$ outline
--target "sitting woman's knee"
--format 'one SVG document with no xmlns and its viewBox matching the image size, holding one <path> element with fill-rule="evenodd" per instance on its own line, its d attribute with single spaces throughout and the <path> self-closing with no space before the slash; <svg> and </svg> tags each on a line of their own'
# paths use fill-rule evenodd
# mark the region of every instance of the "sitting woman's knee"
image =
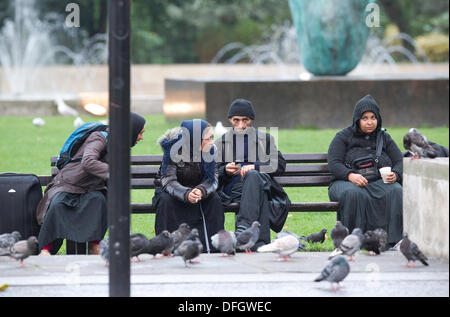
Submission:
<svg viewBox="0 0 450 317">
<path fill-rule="evenodd" d="M 343 191 L 342 196 L 345 200 L 345 198 L 352 199 L 359 199 L 363 197 L 363 196 L 359 188 L 348 188 Z"/>
</svg>

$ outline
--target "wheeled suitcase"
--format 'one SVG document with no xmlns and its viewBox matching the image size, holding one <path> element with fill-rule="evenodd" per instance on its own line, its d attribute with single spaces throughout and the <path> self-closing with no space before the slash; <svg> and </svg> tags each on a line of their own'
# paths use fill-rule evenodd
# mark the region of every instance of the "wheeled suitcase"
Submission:
<svg viewBox="0 0 450 317">
<path fill-rule="evenodd" d="M 22 239 L 26 239 L 33 235 L 37 237 L 39 233 L 39 228 L 36 217 L 36 209 L 42 197 L 42 188 L 38 177 L 34 174 L 2 173 L 0 176 L 0 234 L 9 233 L 16 230 L 21 233 Z"/>
</svg>

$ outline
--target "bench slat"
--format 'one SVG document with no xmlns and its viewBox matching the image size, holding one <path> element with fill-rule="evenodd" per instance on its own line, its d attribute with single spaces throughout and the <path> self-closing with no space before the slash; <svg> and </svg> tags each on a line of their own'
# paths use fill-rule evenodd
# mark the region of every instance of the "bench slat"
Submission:
<svg viewBox="0 0 450 317">
<path fill-rule="evenodd" d="M 295 212 L 304 212 L 327 211 L 337 211 L 339 207 L 339 202 L 293 202 L 291 205 L 290 211 Z M 155 213 L 155 207 L 151 204 L 146 204 L 142 203 L 140 204 L 136 203 L 131 205 L 131 212 L 135 214 L 151 213 Z M 229 206 L 225 207 L 225 212 L 232 212 L 237 213 L 239 209 L 239 204 L 234 203 Z"/>
<path fill-rule="evenodd" d="M 327 164 L 302 165 L 296 164 L 286 165 L 286 169 L 282 176 L 311 176 L 330 175 Z M 131 166 L 130 170 L 131 174 L 131 178 L 155 178 L 159 170 L 159 166 L 145 165 L 139 166 Z M 55 166 L 51 170 L 53 178 L 59 171 Z"/>
<path fill-rule="evenodd" d="M 317 176 L 282 176 L 274 177 L 275 181 L 276 179 L 280 185 L 284 187 L 296 187 L 319 186 L 328 186 L 331 181 L 331 175 L 319 175 Z M 131 178 L 131 189 L 155 189 L 154 178 Z M 51 176 L 38 176 L 41 182 L 41 186 L 47 186 L 51 181 Z"/>
<path fill-rule="evenodd" d="M 327 163 L 327 153 L 287 153 L 283 155 L 287 163 Z M 159 165 L 162 160 L 162 155 L 134 155 L 130 157 L 131 165 Z M 51 156 L 51 166 L 56 166 L 57 156 Z"/>
</svg>

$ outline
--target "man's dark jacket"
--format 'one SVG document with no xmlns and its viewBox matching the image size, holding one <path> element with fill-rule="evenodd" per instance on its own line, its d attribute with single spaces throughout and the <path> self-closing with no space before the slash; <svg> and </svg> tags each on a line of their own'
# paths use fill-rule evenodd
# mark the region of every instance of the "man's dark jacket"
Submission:
<svg viewBox="0 0 450 317">
<path fill-rule="evenodd" d="M 270 134 L 259 131 L 253 127 L 249 127 L 247 131 L 249 154 L 247 163 L 255 163 L 255 169 L 270 176 L 270 192 L 268 192 L 268 197 L 270 202 L 269 206 L 270 210 L 261 210 L 261 212 L 270 214 L 270 228 L 276 232 L 282 231 L 291 203 L 286 193 L 282 187 L 273 177 L 284 173 L 286 166 L 286 162 L 281 152 L 276 147 L 274 138 Z M 228 163 L 235 162 L 239 156 L 236 152 L 236 146 L 233 146 L 234 140 L 233 135 L 237 134 L 231 129 L 221 137 L 216 140 L 215 144 L 217 148 L 216 153 L 216 159 L 219 176 L 219 184 L 218 193 L 222 199 L 222 201 L 225 206 L 232 203 L 231 197 L 224 192 L 224 187 L 231 181 L 233 177 L 227 174 L 225 168 Z M 242 199 L 250 199 L 243 196 Z"/>
</svg>

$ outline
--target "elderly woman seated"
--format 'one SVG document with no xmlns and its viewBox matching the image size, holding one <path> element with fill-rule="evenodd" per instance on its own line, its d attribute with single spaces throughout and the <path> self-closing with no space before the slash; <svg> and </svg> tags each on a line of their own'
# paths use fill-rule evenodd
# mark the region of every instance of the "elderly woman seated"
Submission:
<svg viewBox="0 0 450 317">
<path fill-rule="evenodd" d="M 357 227 L 364 231 L 382 228 L 388 233 L 388 242 L 391 246 L 402 238 L 402 188 L 401 184 L 402 176 L 402 153 L 389 134 L 382 129 L 382 119 L 378 105 L 372 96 L 367 95 L 356 103 L 353 113 L 353 121 L 352 125 L 338 132 L 330 144 L 328 152 L 328 165 L 333 179 L 328 191 L 330 200 L 339 202 L 340 208 L 338 215 L 339 220 L 351 231 Z M 378 169 L 389 166 L 392 170 L 386 174 L 383 181 Z"/>
<path fill-rule="evenodd" d="M 153 203 L 156 207 L 155 230 L 157 235 L 165 230 L 172 232 L 177 229 L 180 224 L 187 223 L 191 229 L 196 228 L 199 232 L 199 237 L 202 242 L 204 252 L 217 251 L 211 245 L 211 236 L 224 228 L 224 211 L 220 198 L 216 192 L 218 185 L 218 173 L 214 156 L 213 129 L 206 121 L 198 119 L 183 121 L 180 127 L 167 131 L 158 141 L 164 152 L 161 166 L 155 181 L 155 194 L 153 198 Z"/>
</svg>

